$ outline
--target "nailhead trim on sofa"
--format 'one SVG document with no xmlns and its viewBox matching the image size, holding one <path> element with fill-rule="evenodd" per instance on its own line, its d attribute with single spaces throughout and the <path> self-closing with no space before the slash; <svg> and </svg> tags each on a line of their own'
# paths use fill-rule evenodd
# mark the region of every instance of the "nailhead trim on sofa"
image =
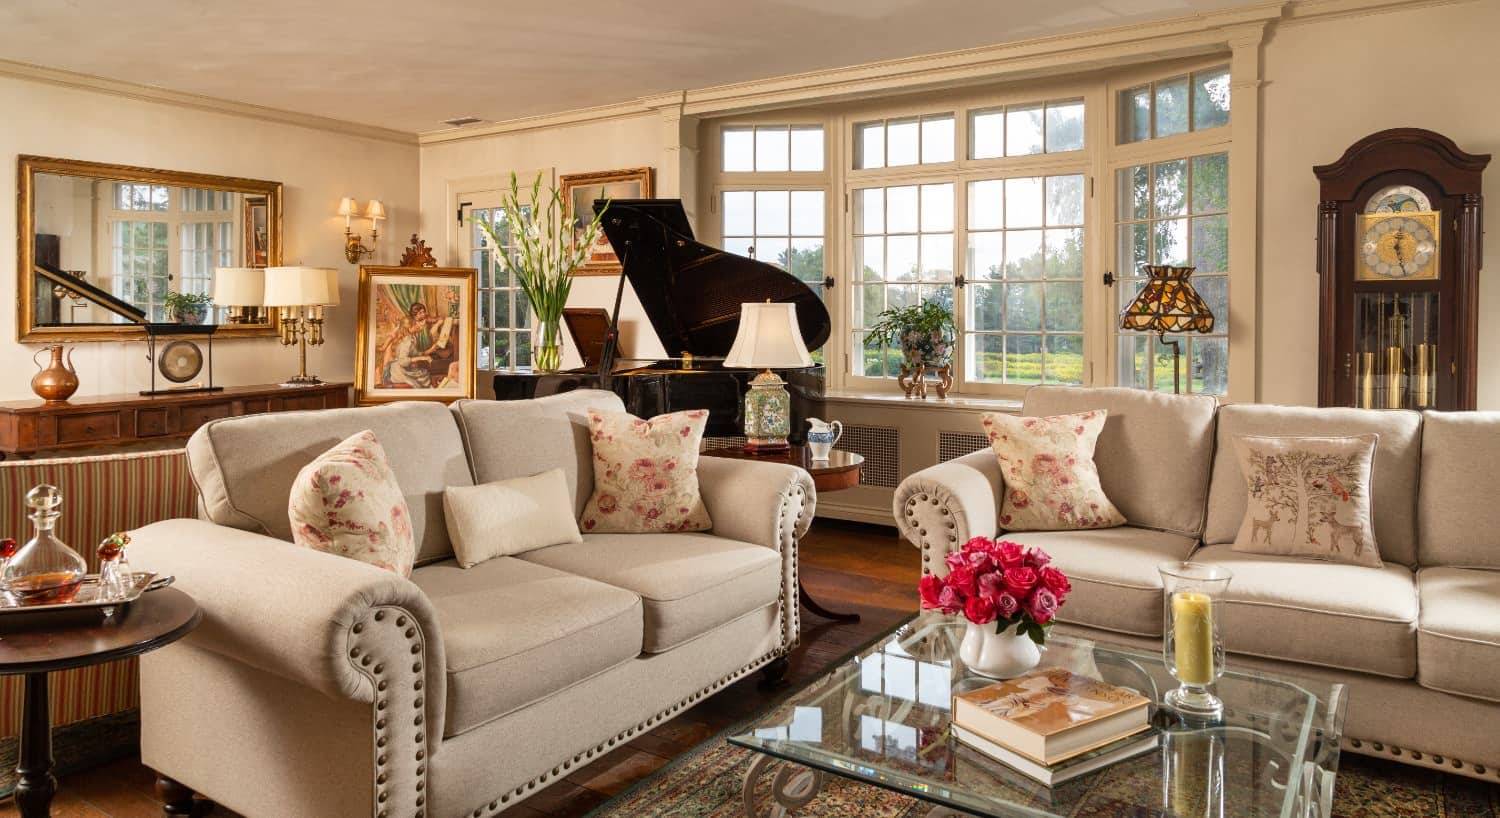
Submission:
<svg viewBox="0 0 1500 818">
<path fill-rule="evenodd" d="M 1494 768 L 1452 757 L 1412 750 L 1389 744 L 1345 736 L 1341 741 L 1341 748 L 1363 755 L 1384 758 L 1394 758 L 1406 764 L 1424 767 L 1500 784 L 1500 771 Z"/>
<path fill-rule="evenodd" d="M 483 818 L 497 813 L 529 797 L 541 786 L 624 741 L 675 716 L 678 712 L 726 686 L 739 680 L 777 659 L 785 656 L 800 643 L 800 603 L 795 594 L 798 581 L 798 546 L 800 538 L 811 524 L 810 511 L 815 507 L 807 501 L 807 494 L 801 485 L 794 485 L 778 508 L 776 528 L 780 535 L 787 581 L 783 582 L 778 598 L 782 626 L 781 643 L 774 649 L 591 748 L 563 761 L 549 770 L 474 808 L 467 814 L 473 818 Z M 797 512 L 790 530 L 786 524 L 789 503 L 796 503 Z"/>
<path fill-rule="evenodd" d="M 415 617 L 402 608 L 394 606 L 375 607 L 350 628 L 351 644 L 347 654 L 354 669 L 370 680 L 375 692 L 372 700 L 373 752 L 375 761 L 374 800 L 377 818 L 390 818 L 393 808 L 405 814 L 404 804 L 413 807 L 416 818 L 424 817 L 426 798 L 426 745 L 424 680 L 425 636 Z M 392 749 L 416 746 L 414 754 L 393 756 Z"/>
</svg>

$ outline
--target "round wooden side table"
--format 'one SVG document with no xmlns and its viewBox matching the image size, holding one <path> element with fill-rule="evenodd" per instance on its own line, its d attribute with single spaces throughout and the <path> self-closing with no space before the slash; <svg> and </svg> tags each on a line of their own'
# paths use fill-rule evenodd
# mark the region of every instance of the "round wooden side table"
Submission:
<svg viewBox="0 0 1500 818">
<path fill-rule="evenodd" d="M 836 449 L 832 450 L 827 461 L 813 460 L 807 446 L 792 446 L 786 450 L 750 453 L 739 447 L 725 447 L 706 449 L 701 454 L 705 456 L 784 463 L 802 468 L 812 476 L 815 488 L 820 494 L 851 488 L 859 484 L 860 473 L 864 458 L 859 454 Z M 841 613 L 828 610 L 811 597 L 802 584 L 799 571 L 798 590 L 799 602 L 812 613 L 822 618 L 840 622 L 860 622 L 858 613 Z"/>
<path fill-rule="evenodd" d="M 116 609 L 112 617 L 83 620 L 84 612 L 57 614 L 59 624 L 51 626 L 36 613 L 0 615 L 0 675 L 24 675 L 23 718 L 19 743 L 15 801 L 22 818 L 45 818 L 50 815 L 50 804 L 57 790 L 51 746 L 48 672 L 93 665 L 138 655 L 163 647 L 185 636 L 199 624 L 203 615 L 191 596 L 171 587 L 148 592 L 135 601 Z M 12 617 L 26 617 L 26 624 L 12 625 Z"/>
</svg>

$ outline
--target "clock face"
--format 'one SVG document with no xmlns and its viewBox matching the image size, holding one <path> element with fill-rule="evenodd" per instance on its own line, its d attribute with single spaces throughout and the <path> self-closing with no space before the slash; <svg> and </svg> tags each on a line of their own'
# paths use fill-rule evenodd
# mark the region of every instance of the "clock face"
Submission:
<svg viewBox="0 0 1500 818">
<path fill-rule="evenodd" d="M 1438 277 L 1438 214 L 1433 212 L 1401 212 L 1386 214 L 1361 215 L 1359 227 L 1359 249 L 1356 276 L 1357 280 L 1413 280 L 1434 279 Z"/>
<path fill-rule="evenodd" d="M 1365 208 L 1365 213 L 1406 213 L 1432 210 L 1428 196 L 1417 188 L 1409 185 L 1394 185 L 1382 189 L 1373 195 L 1368 201 Z"/>
</svg>

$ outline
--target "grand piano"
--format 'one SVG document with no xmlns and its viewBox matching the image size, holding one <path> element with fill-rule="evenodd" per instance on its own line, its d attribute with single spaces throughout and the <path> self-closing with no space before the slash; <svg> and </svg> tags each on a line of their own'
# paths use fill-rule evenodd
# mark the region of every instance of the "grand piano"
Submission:
<svg viewBox="0 0 1500 818">
<path fill-rule="evenodd" d="M 743 398 L 755 371 L 724 368 L 722 363 L 736 337 L 741 303 L 769 301 L 794 304 L 807 349 L 818 350 L 828 340 L 832 325 L 826 306 L 811 288 L 779 267 L 696 242 L 680 199 L 643 199 L 608 201 L 601 226 L 621 259 L 623 271 L 612 314 L 597 310 L 568 310 L 565 322 L 584 361 L 582 368 L 555 373 L 501 372 L 494 375 L 494 395 L 501 400 L 527 399 L 583 388 L 609 389 L 620 396 L 631 413 L 643 418 L 684 409 L 706 409 L 709 413 L 706 436 L 743 435 Z M 618 357 L 620 296 L 628 279 L 669 357 L 643 360 Z M 805 432 L 804 419 L 822 412 L 826 372 L 822 365 L 778 371 L 792 396 L 791 442 L 801 443 Z M 607 203 L 598 201 L 596 211 Z"/>
</svg>

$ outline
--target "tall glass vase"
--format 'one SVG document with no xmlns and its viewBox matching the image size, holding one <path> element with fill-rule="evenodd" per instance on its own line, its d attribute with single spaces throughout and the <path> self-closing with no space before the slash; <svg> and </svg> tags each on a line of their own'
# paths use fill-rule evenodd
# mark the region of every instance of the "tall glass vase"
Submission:
<svg viewBox="0 0 1500 818">
<path fill-rule="evenodd" d="M 560 322 L 558 318 L 547 319 L 539 317 L 536 337 L 537 341 L 533 353 L 533 369 L 536 372 L 548 373 L 560 371 L 561 365 Z"/>
<path fill-rule="evenodd" d="M 1181 685 L 1165 694 L 1165 705 L 1183 714 L 1204 719 L 1216 719 L 1222 715 L 1223 704 L 1209 689 L 1224 672 L 1224 648 L 1221 638 L 1222 600 L 1232 577 L 1228 569 L 1216 565 L 1169 561 L 1158 566 L 1164 588 L 1164 658 L 1167 668 Z"/>
</svg>

